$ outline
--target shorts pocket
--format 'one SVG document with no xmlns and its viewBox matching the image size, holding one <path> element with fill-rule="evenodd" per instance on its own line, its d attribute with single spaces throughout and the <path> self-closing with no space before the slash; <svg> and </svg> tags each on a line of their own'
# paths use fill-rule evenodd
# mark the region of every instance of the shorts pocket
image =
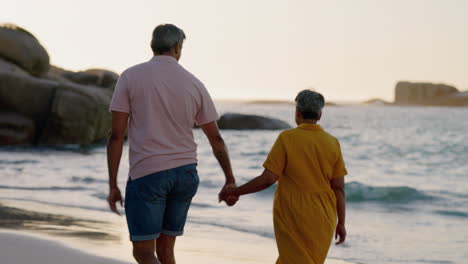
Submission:
<svg viewBox="0 0 468 264">
<path fill-rule="evenodd" d="M 194 169 L 189 169 L 186 173 L 187 176 L 185 180 L 190 184 L 196 184 L 198 187 L 199 182 L 199 178 L 198 173 L 196 168 L 192 168 Z"/>
<path fill-rule="evenodd" d="M 182 186 L 181 186 L 183 190 L 181 191 L 186 199 L 191 199 L 196 193 L 198 189 L 199 183 L 199 178 L 197 170 L 194 168 L 186 171 L 183 179 Z"/>
<path fill-rule="evenodd" d="M 143 178 L 139 181 L 135 182 L 137 186 L 137 195 L 143 200 L 149 202 L 154 202 L 165 201 L 168 191 L 171 187 L 171 183 L 168 178 L 162 175 L 158 175 L 157 177 L 151 177 L 147 179 Z"/>
</svg>

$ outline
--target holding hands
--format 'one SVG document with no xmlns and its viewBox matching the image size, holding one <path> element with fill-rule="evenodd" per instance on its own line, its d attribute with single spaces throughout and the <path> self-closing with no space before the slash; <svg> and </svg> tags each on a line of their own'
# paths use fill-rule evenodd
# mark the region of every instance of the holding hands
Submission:
<svg viewBox="0 0 468 264">
<path fill-rule="evenodd" d="M 240 196 L 242 195 L 259 192 L 271 186 L 277 181 L 279 177 L 268 169 L 265 169 L 261 175 L 242 185 L 238 187 L 233 183 L 226 183 L 223 188 L 219 194 L 219 202 L 225 201 L 227 205 L 232 206 L 238 201 Z"/>
<path fill-rule="evenodd" d="M 218 196 L 219 200 L 219 202 L 224 201 L 228 206 L 232 206 L 236 204 L 236 203 L 239 199 L 239 195 L 236 194 L 237 187 L 236 184 L 230 183 L 229 184 L 225 184 Z"/>
</svg>

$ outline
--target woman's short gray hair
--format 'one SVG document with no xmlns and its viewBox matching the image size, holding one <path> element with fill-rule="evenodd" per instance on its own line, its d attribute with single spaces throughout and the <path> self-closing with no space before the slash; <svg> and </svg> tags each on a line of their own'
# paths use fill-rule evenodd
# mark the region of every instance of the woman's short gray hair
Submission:
<svg viewBox="0 0 468 264">
<path fill-rule="evenodd" d="M 295 99 L 297 109 L 298 109 L 304 119 L 312 119 L 317 120 L 322 112 L 325 102 L 323 95 L 317 92 L 309 90 L 304 90 L 299 92 Z"/>
<path fill-rule="evenodd" d="M 173 48 L 178 44 L 182 44 L 186 37 L 184 31 L 176 26 L 171 24 L 163 24 L 157 26 L 154 30 L 152 35 L 151 48 L 155 54 L 162 54 L 169 51 Z"/>
</svg>

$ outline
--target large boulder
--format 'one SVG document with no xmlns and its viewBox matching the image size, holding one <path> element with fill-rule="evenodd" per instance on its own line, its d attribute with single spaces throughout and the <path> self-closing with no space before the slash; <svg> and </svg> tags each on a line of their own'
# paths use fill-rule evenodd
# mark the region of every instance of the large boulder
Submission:
<svg viewBox="0 0 468 264">
<path fill-rule="evenodd" d="M 0 145 L 26 144 L 31 144 L 34 142 L 35 130 L 35 126 L 34 121 L 22 115 L 16 113 L 4 112 L 0 112 Z"/>
<path fill-rule="evenodd" d="M 35 122 L 37 143 L 44 144 L 90 144 L 106 137 L 111 125 L 111 116 L 107 109 L 112 96 L 112 90 L 102 89 L 92 86 L 85 86 L 72 83 L 41 79 L 30 76 L 0 72 L 0 111 L 14 112 L 26 116 Z"/>
<path fill-rule="evenodd" d="M 455 94 L 459 92 L 455 87 L 443 84 L 421 83 L 402 82 L 398 82 L 395 89 L 395 103 L 402 105 L 441 105 L 450 104 L 450 102 L 446 100 L 448 96 Z"/>
<path fill-rule="evenodd" d="M 0 56 L 0 72 L 6 73 L 10 73 L 17 74 L 24 76 L 30 76 L 30 74 L 23 70 L 23 69 L 12 63 L 3 59 Z"/>
<path fill-rule="evenodd" d="M 0 26 L 0 113 L 9 113 L 0 115 L 0 144 L 89 144 L 101 141 L 106 138 L 111 126 L 111 115 L 108 111 L 108 106 L 111 100 L 113 91 L 118 78 L 117 74 L 108 70 L 94 69 L 76 73 L 54 66 L 50 67 L 48 54 L 32 34 L 17 26 Z"/>
<path fill-rule="evenodd" d="M 39 124 L 44 123 L 48 118 L 55 92 L 58 87 L 58 82 L 47 80 L 31 77 L 33 76 L 25 76 L 21 74 L 0 72 L 0 111 L 16 112 L 24 115 L 32 119 Z"/>
<path fill-rule="evenodd" d="M 92 74 L 98 77 L 95 85 L 105 88 L 114 89 L 119 77 L 119 75 L 115 72 L 103 69 L 89 69 L 85 71 L 84 72 L 88 74 Z"/>
<path fill-rule="evenodd" d="M 51 80 L 62 82 L 70 82 L 70 80 L 65 77 L 66 74 L 71 71 L 66 70 L 62 68 L 52 65 L 51 65 L 49 70 L 44 78 Z"/>
<path fill-rule="evenodd" d="M 48 118 L 41 136 L 39 139 L 39 144 L 90 144 L 106 138 L 110 130 L 111 124 L 111 115 L 108 111 L 109 103 L 112 97 L 112 91 L 91 86 L 87 86 L 70 83 L 59 83 L 53 100 Z"/>
<path fill-rule="evenodd" d="M 56 66 L 51 66 L 50 70 L 47 74 L 48 79 L 63 81 L 67 81 L 83 85 L 91 85 L 96 87 L 110 89 L 114 89 L 119 77 L 117 73 L 107 70 L 103 69 L 91 69 L 83 71 L 77 72 L 66 70 Z"/>
<path fill-rule="evenodd" d="M 270 118 L 254 115 L 249 115 L 233 113 L 227 113 L 222 115 L 218 122 L 219 129 L 247 130 L 269 130 L 288 129 L 292 127 L 285 122 L 277 119 Z"/>
<path fill-rule="evenodd" d="M 12 25 L 0 25 L 0 57 L 1 57 L 15 64 L 31 74 L 38 77 L 44 76 L 48 71 L 50 66 L 49 63 L 49 56 L 46 50 L 32 34 L 22 28 Z"/>
</svg>

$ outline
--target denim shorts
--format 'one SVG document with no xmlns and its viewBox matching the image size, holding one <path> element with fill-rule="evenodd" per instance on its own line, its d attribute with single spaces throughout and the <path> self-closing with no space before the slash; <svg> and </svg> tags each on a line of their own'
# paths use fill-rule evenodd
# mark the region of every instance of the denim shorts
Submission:
<svg viewBox="0 0 468 264">
<path fill-rule="evenodd" d="M 182 235 L 191 201 L 197 191 L 199 179 L 195 163 L 155 173 L 134 180 L 128 180 L 125 195 L 125 209 L 128 227 L 131 241 L 137 241 L 152 240 L 157 238 L 162 234 L 170 236 L 178 236 Z"/>
</svg>

